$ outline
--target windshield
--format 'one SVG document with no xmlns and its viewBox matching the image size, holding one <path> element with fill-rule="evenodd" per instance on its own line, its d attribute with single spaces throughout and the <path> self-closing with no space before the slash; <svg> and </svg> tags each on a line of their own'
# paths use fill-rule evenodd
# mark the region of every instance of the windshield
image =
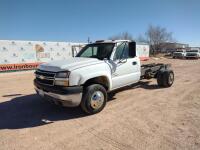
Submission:
<svg viewBox="0 0 200 150">
<path fill-rule="evenodd" d="M 189 50 L 186 52 L 198 52 L 198 50 Z"/>
<path fill-rule="evenodd" d="M 109 59 L 112 52 L 113 48 L 115 44 L 113 43 L 101 43 L 97 44 L 89 44 L 84 47 L 77 55 L 76 57 L 81 57 L 96 58 L 102 60 L 105 58 Z"/>
</svg>

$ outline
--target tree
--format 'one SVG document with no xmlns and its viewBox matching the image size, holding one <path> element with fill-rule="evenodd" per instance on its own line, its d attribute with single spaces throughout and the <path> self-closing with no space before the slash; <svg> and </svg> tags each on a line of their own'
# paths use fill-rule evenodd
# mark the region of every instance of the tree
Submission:
<svg viewBox="0 0 200 150">
<path fill-rule="evenodd" d="M 122 32 L 124 33 L 121 33 L 117 35 L 112 36 L 107 39 L 111 40 L 133 40 L 133 38 L 131 34 L 127 32 Z"/>
<path fill-rule="evenodd" d="M 174 41 L 172 37 L 172 32 L 168 32 L 167 29 L 163 27 L 150 25 L 147 30 L 145 34 L 145 37 L 141 36 L 138 37 L 138 41 L 141 42 L 145 42 L 149 44 L 150 46 L 150 50 L 153 55 L 161 51 L 161 49 L 165 47 L 167 42 L 170 42 Z"/>
</svg>

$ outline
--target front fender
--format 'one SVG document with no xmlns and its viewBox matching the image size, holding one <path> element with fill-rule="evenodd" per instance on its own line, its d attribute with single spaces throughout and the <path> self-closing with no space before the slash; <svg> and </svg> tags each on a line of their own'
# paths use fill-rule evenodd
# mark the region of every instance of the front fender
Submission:
<svg viewBox="0 0 200 150">
<path fill-rule="evenodd" d="M 69 85 L 72 86 L 79 85 L 83 85 L 87 80 L 97 77 L 103 76 L 107 78 L 108 84 L 109 85 L 108 89 L 110 90 L 112 87 L 112 85 L 111 70 L 107 63 L 101 63 L 103 64 L 99 64 L 85 67 L 77 69 L 72 71 L 69 78 Z"/>
</svg>

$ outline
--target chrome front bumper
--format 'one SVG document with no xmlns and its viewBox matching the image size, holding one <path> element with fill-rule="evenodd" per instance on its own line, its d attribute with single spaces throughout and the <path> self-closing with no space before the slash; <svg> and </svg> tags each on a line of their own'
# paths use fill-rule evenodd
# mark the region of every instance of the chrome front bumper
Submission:
<svg viewBox="0 0 200 150">
<path fill-rule="evenodd" d="M 59 104 L 63 106 L 70 107 L 75 107 L 80 105 L 82 97 L 82 93 L 66 94 L 58 94 L 50 92 L 47 92 L 40 89 L 36 87 L 35 88 L 35 89 L 38 95 L 39 95 L 44 98 L 48 100 L 52 100 L 54 103 L 59 105 Z"/>
</svg>

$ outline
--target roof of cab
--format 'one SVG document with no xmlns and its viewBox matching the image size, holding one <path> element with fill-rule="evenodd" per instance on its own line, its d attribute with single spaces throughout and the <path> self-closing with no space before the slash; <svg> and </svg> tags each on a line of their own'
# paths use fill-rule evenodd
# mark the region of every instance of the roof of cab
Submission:
<svg viewBox="0 0 200 150">
<path fill-rule="evenodd" d="M 124 42 L 133 42 L 130 40 L 98 40 L 94 43 L 111 43 Z"/>
</svg>

